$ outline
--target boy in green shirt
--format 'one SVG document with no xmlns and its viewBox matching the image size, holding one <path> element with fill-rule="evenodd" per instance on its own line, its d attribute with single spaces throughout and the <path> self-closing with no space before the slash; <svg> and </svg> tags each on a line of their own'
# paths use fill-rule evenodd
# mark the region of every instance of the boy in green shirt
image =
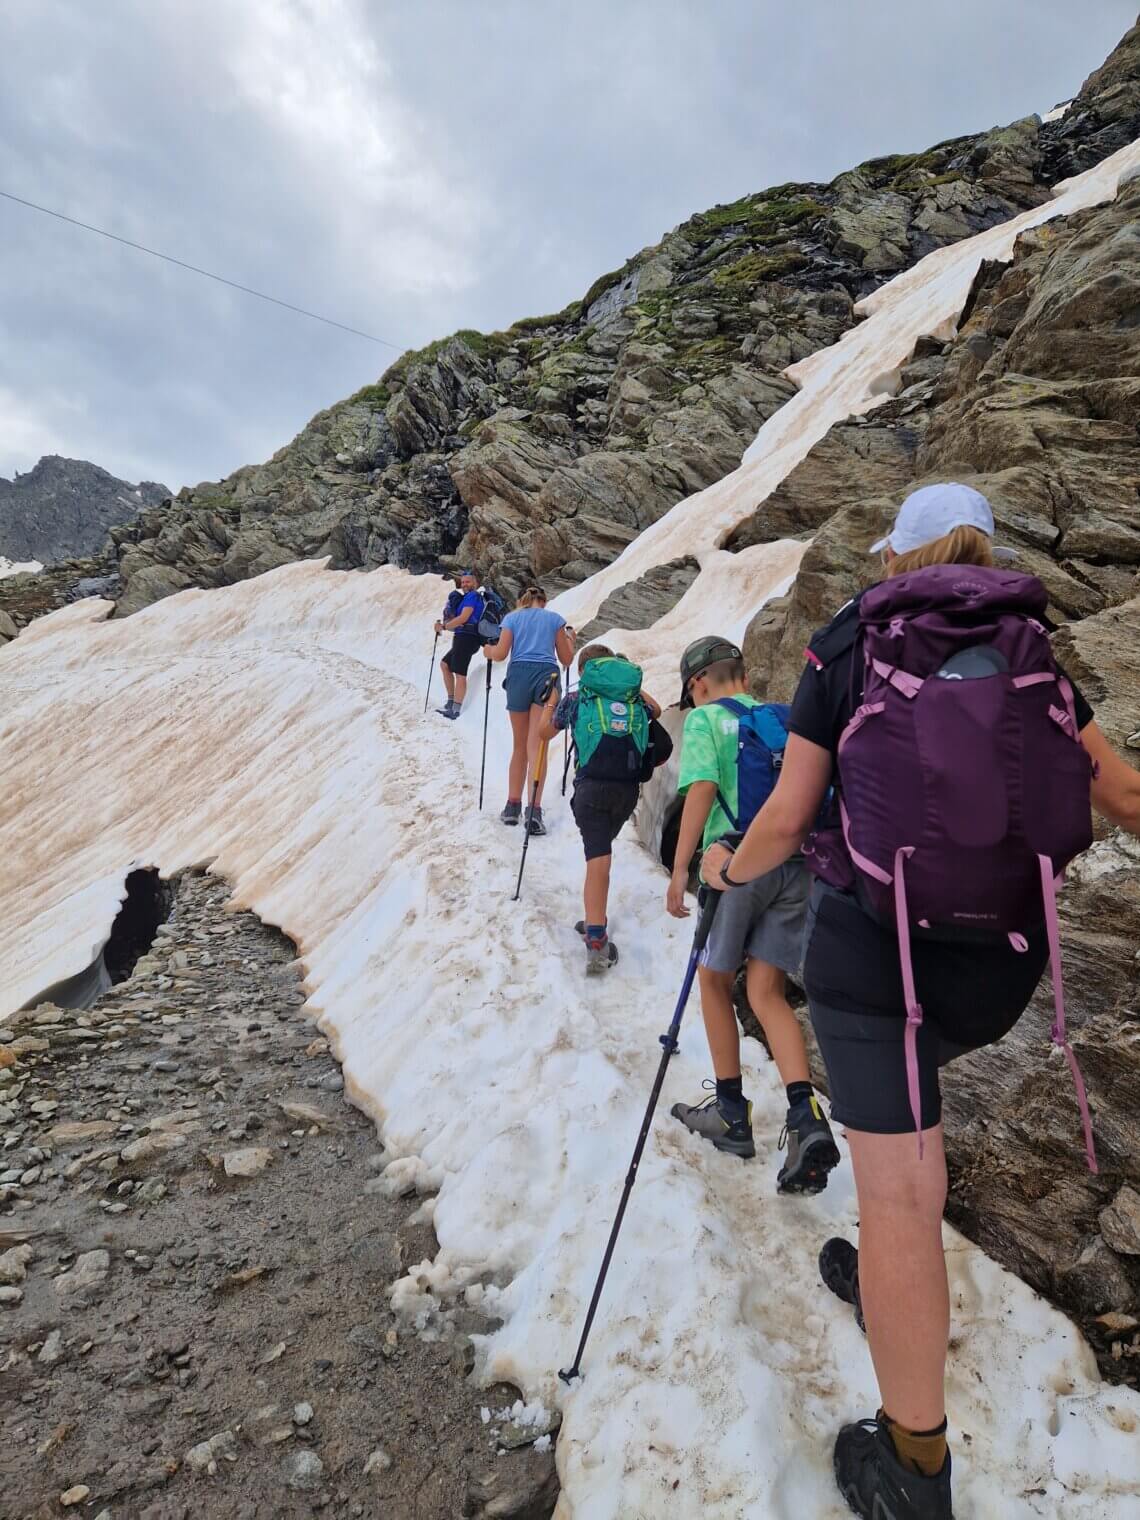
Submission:
<svg viewBox="0 0 1140 1520">
<path fill-rule="evenodd" d="M 702 1105 L 675 1104 L 671 1113 L 695 1133 L 711 1140 L 717 1148 L 747 1158 L 755 1156 L 750 1105 L 742 1091 L 739 1030 L 732 998 L 733 982 L 744 960 L 748 1001 L 761 1025 L 787 1093 L 787 1157 L 776 1178 L 780 1192 L 819 1192 L 840 1156 L 811 1084 L 804 1038 L 785 994 L 785 975 L 799 970 L 809 878 L 801 857 L 797 856 L 754 882 L 723 893 L 698 973 L 703 1016 L 716 1079 L 714 1093 Z M 685 799 L 666 907 L 674 917 L 688 916 L 684 900 L 690 861 L 697 850 L 752 821 L 738 816 L 738 715 L 719 702 L 726 697 L 745 707 L 759 706 L 746 690 L 744 660 L 738 646 L 711 635 L 689 645 L 681 661 L 681 706 L 693 708 L 685 720 L 678 790 Z"/>
</svg>

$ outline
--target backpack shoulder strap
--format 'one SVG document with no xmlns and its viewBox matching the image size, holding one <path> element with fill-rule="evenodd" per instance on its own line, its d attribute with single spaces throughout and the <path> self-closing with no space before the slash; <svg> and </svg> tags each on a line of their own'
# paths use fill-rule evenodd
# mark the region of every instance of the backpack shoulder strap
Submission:
<svg viewBox="0 0 1140 1520">
<path fill-rule="evenodd" d="M 732 713 L 739 718 L 744 716 L 750 709 L 747 705 L 731 697 L 722 697 L 715 700 L 715 705 L 718 705 Z"/>
</svg>

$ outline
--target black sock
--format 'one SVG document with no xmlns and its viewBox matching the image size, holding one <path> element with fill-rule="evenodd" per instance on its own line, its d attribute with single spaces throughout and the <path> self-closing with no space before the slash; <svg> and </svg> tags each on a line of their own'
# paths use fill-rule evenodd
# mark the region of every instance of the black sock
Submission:
<svg viewBox="0 0 1140 1520">
<path fill-rule="evenodd" d="M 719 1101 L 724 1101 L 736 1106 L 741 1106 L 744 1102 L 741 1076 L 725 1079 L 716 1079 L 716 1096 Z"/>
<path fill-rule="evenodd" d="M 814 1090 L 810 1081 L 798 1081 L 787 1084 L 786 1093 L 788 1107 L 792 1108 L 812 1097 Z"/>
</svg>

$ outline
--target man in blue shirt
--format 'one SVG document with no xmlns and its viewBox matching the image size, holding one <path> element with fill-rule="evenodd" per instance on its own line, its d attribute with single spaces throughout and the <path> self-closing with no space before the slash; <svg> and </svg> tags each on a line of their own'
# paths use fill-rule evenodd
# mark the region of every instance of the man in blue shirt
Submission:
<svg viewBox="0 0 1140 1520">
<path fill-rule="evenodd" d="M 452 648 L 443 656 L 440 667 L 447 695 L 445 706 L 437 711 L 448 719 L 456 719 L 460 714 L 466 693 L 469 664 L 482 642 L 477 630 L 484 611 L 484 602 L 477 590 L 477 578 L 472 570 L 465 570 L 460 577 L 461 596 L 453 612 L 435 623 L 435 632 L 453 631 Z"/>
</svg>

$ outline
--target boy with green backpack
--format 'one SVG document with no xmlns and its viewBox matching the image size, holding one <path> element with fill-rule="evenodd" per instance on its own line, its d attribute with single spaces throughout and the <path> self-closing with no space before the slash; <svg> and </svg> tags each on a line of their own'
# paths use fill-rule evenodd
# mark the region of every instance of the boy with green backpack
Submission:
<svg viewBox="0 0 1140 1520">
<path fill-rule="evenodd" d="M 788 1152 L 776 1178 L 779 1192 L 819 1192 L 840 1156 L 812 1085 L 803 1035 L 785 995 L 785 974 L 799 971 L 809 876 L 799 855 L 741 889 L 723 895 L 698 972 L 702 1009 L 714 1072 L 709 1098 L 700 1104 L 674 1104 L 671 1114 L 718 1149 L 748 1159 L 755 1155 L 750 1103 L 743 1094 L 739 1030 L 731 992 L 741 964 L 745 963 L 748 1000 L 764 1032 L 787 1093 L 788 1111 L 782 1143 Z M 698 846 L 705 851 L 721 837 L 745 831 L 772 791 L 784 759 L 787 709 L 779 704 L 759 704 L 748 692 L 741 648 L 726 639 L 708 635 L 688 645 L 681 660 L 681 707 L 687 709 L 678 788 L 685 800 L 666 908 L 676 918 L 689 915 L 684 900 L 690 862 Z"/>
<path fill-rule="evenodd" d="M 641 690 L 641 668 L 602 645 L 590 644 L 578 654 L 579 686 L 560 700 L 556 689 L 548 698 L 538 736 L 548 742 L 564 729 L 570 728 L 577 763 L 571 807 L 583 841 L 586 860 L 583 920 L 576 926 L 586 942 L 586 974 L 597 975 L 613 967 L 619 954 L 607 931 L 607 910 L 613 842 L 637 805 L 641 782 L 668 756 L 663 747 L 664 730 L 656 729 L 651 743 L 650 725 L 660 714 L 660 706 Z"/>
</svg>

